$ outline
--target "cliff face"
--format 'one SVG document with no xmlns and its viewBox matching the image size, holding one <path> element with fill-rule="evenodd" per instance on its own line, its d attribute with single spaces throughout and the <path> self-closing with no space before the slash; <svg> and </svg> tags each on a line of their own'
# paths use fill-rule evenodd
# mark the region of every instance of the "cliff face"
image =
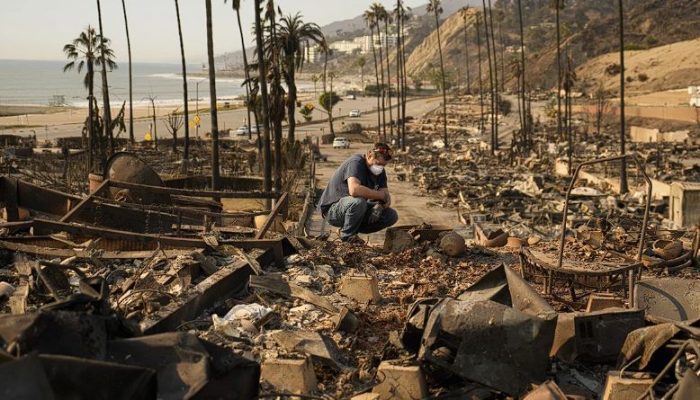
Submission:
<svg viewBox="0 0 700 400">
<path fill-rule="evenodd" d="M 447 78 L 456 82 L 459 78 L 457 74 L 466 76 L 465 43 L 464 29 L 465 23 L 461 11 L 453 14 L 440 24 L 440 36 Z M 412 52 L 406 61 L 407 75 L 415 77 L 424 77 L 434 68 L 439 70 L 440 63 L 437 30 L 433 30 Z M 473 26 L 468 29 L 469 40 L 473 40 L 476 9 L 470 9 L 467 14 L 467 26 Z M 476 47 L 470 42 L 469 46 L 470 68 L 475 71 L 478 67 L 476 63 Z M 485 49 L 482 57 L 486 58 Z"/>
</svg>

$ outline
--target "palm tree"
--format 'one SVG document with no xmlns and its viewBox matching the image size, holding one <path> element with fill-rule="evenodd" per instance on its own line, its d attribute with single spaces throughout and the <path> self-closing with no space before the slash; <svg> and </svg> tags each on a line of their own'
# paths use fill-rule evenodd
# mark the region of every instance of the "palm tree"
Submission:
<svg viewBox="0 0 700 400">
<path fill-rule="evenodd" d="M 262 106 L 261 111 L 263 134 L 263 162 L 264 168 L 263 190 L 267 192 L 271 191 L 272 187 L 272 174 L 271 161 L 270 136 L 269 113 L 269 102 L 267 86 L 267 71 L 264 54 L 263 39 L 263 25 L 261 17 L 262 8 L 261 5 L 261 0 L 255 0 L 255 32 L 258 74 L 259 72 L 258 81 Z"/>
<path fill-rule="evenodd" d="M 560 10 L 563 9 L 565 0 L 551 0 L 550 6 L 555 9 L 556 39 L 557 47 L 556 49 L 557 65 L 557 132 L 560 138 L 562 134 L 561 127 L 561 96 L 562 82 L 561 49 L 560 26 Z"/>
<path fill-rule="evenodd" d="M 500 108 L 500 99 L 498 89 L 499 80 L 498 75 L 497 55 L 496 50 L 495 33 L 494 29 L 495 25 L 493 19 L 492 5 L 491 0 L 488 0 L 489 30 L 490 30 L 491 46 L 493 58 L 493 68 L 494 83 L 492 96 L 493 112 L 493 116 L 494 120 L 492 125 L 493 129 L 493 137 L 492 141 L 494 150 L 498 149 L 499 145 L 498 138 L 498 132 L 499 128 L 498 124 L 498 120 Z"/>
<path fill-rule="evenodd" d="M 215 70 L 213 39 L 212 14 L 211 11 L 211 0 L 205 0 L 206 16 L 207 45 L 208 61 L 208 69 L 210 92 L 210 107 L 211 127 L 212 149 L 212 190 L 218 190 L 220 186 L 219 153 L 219 142 L 218 121 Z"/>
<path fill-rule="evenodd" d="M 317 84 L 320 79 L 320 77 L 316 74 L 312 74 L 310 78 L 314 85 L 314 98 L 317 97 Z"/>
<path fill-rule="evenodd" d="M 370 45 L 372 49 L 375 71 L 376 88 L 377 92 L 377 134 L 380 135 L 382 127 L 381 120 L 380 91 L 379 73 L 377 59 L 376 48 L 374 38 L 374 27 L 377 26 L 377 16 L 374 10 L 371 6 L 369 9 L 364 12 L 363 16 L 366 23 L 370 30 Z"/>
<path fill-rule="evenodd" d="M 379 74 L 381 85 L 379 89 L 381 96 L 381 116 L 382 124 L 383 140 L 386 141 L 386 85 L 384 77 L 384 64 L 383 47 L 381 35 L 381 23 L 384 19 L 386 14 L 385 8 L 379 3 L 375 2 L 370 7 L 373 11 L 375 18 L 377 33 L 377 37 L 379 40 Z"/>
<path fill-rule="evenodd" d="M 402 31 L 401 27 L 403 15 L 402 14 L 402 5 L 400 0 L 397 0 L 397 2 L 393 12 L 396 23 L 396 33 L 397 37 L 396 46 L 396 55 L 395 59 L 396 63 L 397 91 L 397 133 L 398 141 L 403 151 L 404 147 L 403 142 L 404 137 L 403 132 L 403 123 L 404 117 L 402 113 L 402 100 L 404 92 L 402 70 Z"/>
<path fill-rule="evenodd" d="M 494 90 L 495 86 L 494 82 L 495 58 L 495 50 L 493 53 L 493 58 L 489 31 L 489 24 L 487 15 L 488 9 L 486 5 L 486 1 L 482 0 L 483 6 L 483 18 L 486 42 L 488 63 L 489 77 L 490 103 L 489 113 L 491 121 L 490 128 L 491 126 L 491 153 L 494 154 L 496 149 L 494 124 L 495 118 L 495 101 Z"/>
<path fill-rule="evenodd" d="M 103 102 L 103 119 L 104 135 L 108 140 L 110 154 L 114 153 L 114 145 L 111 127 L 111 113 L 107 73 L 108 63 L 101 63 L 102 71 L 102 80 Z M 106 59 L 104 37 L 102 25 L 101 5 L 100 0 L 97 0 L 98 19 L 100 35 L 100 50 L 102 59 Z M 107 166 L 103 162 L 103 167 Z"/>
<path fill-rule="evenodd" d="M 88 115 L 87 124 L 88 170 L 92 172 L 93 164 L 93 155 L 96 136 L 94 131 L 95 119 L 93 104 L 94 98 L 94 65 L 99 64 L 101 59 L 97 56 L 98 42 L 98 37 L 93 27 L 88 26 L 85 31 L 81 32 L 78 37 L 70 43 L 65 45 L 63 49 L 69 61 L 63 68 L 64 72 L 77 68 L 79 74 L 85 67 L 86 73 L 83 81 L 84 85 L 88 90 Z"/>
<path fill-rule="evenodd" d="M 392 84 L 391 86 L 390 60 L 388 34 L 388 25 L 392 22 L 391 15 L 387 10 L 383 8 L 382 20 L 384 21 L 385 39 L 386 52 L 385 54 L 387 74 L 387 100 L 388 98 L 390 136 L 393 140 L 394 134 L 393 114 L 392 107 L 391 90 Z"/>
<path fill-rule="evenodd" d="M 479 87 L 480 109 L 479 130 L 482 134 L 484 130 L 484 107 L 483 88 L 482 65 L 481 47 L 480 22 L 481 18 L 478 12 L 476 15 L 475 27 L 477 43 L 478 67 L 478 81 Z"/>
<path fill-rule="evenodd" d="M 323 81 L 323 92 L 319 99 L 319 103 L 328 115 L 330 134 L 335 136 L 333 121 L 333 107 L 339 100 L 338 96 L 333 91 L 333 79 L 337 76 L 333 71 L 329 73 L 327 69 L 328 65 L 328 55 L 332 53 L 328 47 L 324 47 L 324 52 Z M 330 78 L 330 91 L 327 90 L 327 82 Z"/>
<path fill-rule="evenodd" d="M 338 76 L 332 71 L 326 74 L 328 79 L 330 83 L 330 90 L 326 92 L 325 87 L 323 93 L 319 99 L 319 103 L 328 115 L 329 126 L 331 135 L 335 135 L 333 121 L 334 123 L 333 114 L 333 108 L 340 100 L 339 96 L 333 91 L 333 80 Z"/>
<path fill-rule="evenodd" d="M 361 86 L 363 93 L 364 91 L 364 68 L 366 64 L 366 58 L 363 56 L 359 56 L 356 62 L 356 65 L 360 68 L 361 78 Z"/>
<path fill-rule="evenodd" d="M 186 62 L 183 39 L 179 7 L 178 0 L 175 0 L 175 4 L 177 20 L 179 39 L 182 69 L 183 83 L 184 118 L 184 125 L 185 131 L 183 160 L 189 160 L 189 119 L 188 96 Z M 176 144 L 173 145 L 174 151 L 176 148 Z M 175 129 L 175 134 L 178 132 Z"/>
<path fill-rule="evenodd" d="M 620 64 L 620 126 L 620 144 L 621 142 L 620 154 L 625 156 L 625 93 L 624 89 L 625 81 L 624 34 L 624 17 L 623 0 L 618 0 L 619 18 L 619 42 Z M 623 194 L 628 192 L 628 185 L 626 163 L 624 158 L 621 162 L 620 181 L 620 193 Z"/>
<path fill-rule="evenodd" d="M 505 42 L 503 34 L 502 25 L 503 19 L 505 18 L 505 14 L 501 9 L 496 11 L 498 26 L 497 24 L 500 45 L 501 67 L 501 91 L 505 91 Z"/>
<path fill-rule="evenodd" d="M 529 121 L 530 117 L 526 101 L 526 71 L 524 37 L 524 31 L 521 0 L 517 1 L 519 23 L 520 43 L 520 74 L 519 93 L 523 119 L 521 125 L 528 147 L 530 144 L 530 128 Z"/>
<path fill-rule="evenodd" d="M 469 7 L 467 6 L 461 9 L 464 25 L 464 35 L 465 57 L 466 69 L 467 89 L 467 93 L 471 93 L 471 84 L 469 63 L 468 36 L 468 19 Z"/>
<path fill-rule="evenodd" d="M 405 24 L 410 18 L 410 14 L 411 8 L 402 6 L 401 11 L 401 26 L 400 30 L 401 44 L 401 58 L 402 66 L 401 70 L 403 91 L 402 89 L 402 143 L 401 145 L 404 152 L 406 149 L 406 125 L 406 109 L 407 103 L 408 81 L 408 77 L 406 63 L 405 34 L 404 36 L 405 28 Z"/>
<path fill-rule="evenodd" d="M 566 69 L 563 81 L 563 85 L 565 92 L 565 116 L 567 136 L 568 158 L 568 174 L 571 175 L 573 171 L 573 149 L 574 139 L 572 136 L 572 130 L 571 117 L 572 113 L 571 94 L 577 77 L 573 65 L 573 61 L 569 51 L 567 51 L 567 69 Z"/>
<path fill-rule="evenodd" d="M 250 75 L 247 56 L 247 52 L 245 46 L 245 40 L 243 34 L 243 30 L 240 15 L 240 10 L 241 0 L 232 0 L 232 9 L 236 12 L 237 22 L 241 44 L 241 49 L 243 58 L 244 70 L 246 82 L 245 81 L 246 91 L 246 103 L 248 131 L 248 137 L 250 140 L 252 135 L 251 122 L 251 109 L 252 105 L 251 100 L 251 92 L 252 92 Z M 258 119 L 257 112 L 254 112 L 256 131 L 258 127 Z M 224 0 L 226 4 L 228 0 Z"/>
<path fill-rule="evenodd" d="M 125 4 L 125 0 L 122 0 L 122 5 L 124 20 L 127 41 L 128 61 L 128 68 L 129 90 L 129 138 L 132 145 L 135 141 L 133 127 L 133 106 L 132 83 L 132 63 L 131 50 L 129 30 L 128 23 L 127 14 Z"/>
<path fill-rule="evenodd" d="M 269 46 L 266 48 L 269 56 L 262 61 L 269 63 L 271 75 L 270 92 L 271 103 L 270 114 L 271 118 L 270 122 L 273 129 L 274 145 L 274 188 L 277 192 L 281 192 L 281 177 L 282 173 L 281 162 L 282 123 L 285 111 L 284 107 L 285 95 L 282 85 L 281 66 L 281 49 L 282 43 L 278 40 L 276 16 L 276 8 L 273 0 L 268 0 L 266 4 L 265 18 L 267 22 L 268 42 Z"/>
<path fill-rule="evenodd" d="M 444 143 L 446 148 L 448 147 L 447 126 L 447 114 L 446 110 L 447 106 L 446 89 L 445 75 L 440 33 L 439 24 L 439 16 L 443 11 L 440 0 L 430 0 L 426 11 L 434 13 L 438 41 L 438 45 L 440 60 L 440 67 L 442 83 L 443 107 L 443 127 Z"/>
<path fill-rule="evenodd" d="M 295 116 L 295 110 L 297 99 L 297 90 L 295 76 L 296 71 L 300 71 L 303 66 L 303 42 L 314 42 L 322 47 L 326 47 L 324 37 L 318 25 L 314 23 L 305 23 L 302 19 L 302 15 L 298 13 L 293 16 L 289 15 L 282 18 L 277 26 L 277 31 L 276 40 L 280 43 L 283 59 L 284 73 L 285 81 L 288 88 L 287 103 L 288 137 L 289 143 L 294 143 L 295 139 L 295 129 L 296 125 Z"/>
</svg>

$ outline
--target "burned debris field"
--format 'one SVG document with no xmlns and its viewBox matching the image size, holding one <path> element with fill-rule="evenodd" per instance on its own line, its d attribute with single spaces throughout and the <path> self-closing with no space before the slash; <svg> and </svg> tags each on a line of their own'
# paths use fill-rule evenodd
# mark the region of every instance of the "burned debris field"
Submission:
<svg viewBox="0 0 700 400">
<path fill-rule="evenodd" d="M 700 28 L 696 1 L 482 0 L 328 2 L 256 0 L 214 1 L 91 2 L 89 6 L 13 4 L 2 23 L 0 71 L 0 399 L 283 399 L 416 400 L 438 399 L 611 400 L 700 399 Z M 46 31 L 47 15 L 64 17 L 72 35 Z M 17 21 L 30 21 L 34 31 L 18 35 Z M 46 49 L 28 39 L 44 37 Z"/>
</svg>

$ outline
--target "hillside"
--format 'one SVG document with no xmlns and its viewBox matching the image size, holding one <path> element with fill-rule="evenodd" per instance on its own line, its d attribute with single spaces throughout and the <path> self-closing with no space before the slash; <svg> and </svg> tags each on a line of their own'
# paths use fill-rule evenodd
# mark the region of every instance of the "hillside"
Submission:
<svg viewBox="0 0 700 400">
<path fill-rule="evenodd" d="M 359 30 L 366 31 L 366 26 L 362 14 L 361 14 L 353 18 L 334 22 L 322 27 L 322 31 L 327 38 L 332 39 L 338 36 L 343 36 L 343 34 L 352 33 Z M 473 6 L 480 6 L 483 2 L 480 0 L 445 0 L 442 2 L 443 14 L 442 18 L 444 18 L 451 15 L 466 5 Z M 425 5 L 414 7 L 411 12 L 415 16 L 424 16 L 427 12 L 427 3 Z"/>
<path fill-rule="evenodd" d="M 643 50 L 700 37 L 700 14 L 697 0 L 675 0 L 672 7 L 662 0 L 636 0 L 625 2 L 625 41 L 627 50 Z M 560 14 L 562 43 L 562 52 L 569 50 L 575 66 L 581 65 L 596 57 L 616 50 L 619 42 L 616 1 L 569 0 Z M 554 12 L 549 6 L 549 0 L 522 0 L 523 10 L 528 80 L 533 87 L 551 87 L 556 85 L 556 34 Z M 518 53 L 501 52 L 501 47 L 519 49 L 519 27 L 516 0 L 501 0 L 494 4 L 494 22 L 496 26 L 496 42 L 500 64 L 502 56 L 507 66 L 518 57 Z M 448 72 L 457 73 L 457 66 L 461 67 L 465 64 L 464 55 L 463 21 L 459 15 L 453 15 L 441 24 L 443 51 Z M 425 75 L 429 65 L 439 65 L 436 35 L 434 31 L 418 46 L 408 59 L 409 74 L 416 76 Z M 472 17 L 469 22 L 470 60 L 476 61 L 476 37 Z M 471 74 L 476 76 L 477 62 L 471 62 Z M 484 68 L 486 67 L 486 47 L 482 48 Z M 656 81 L 657 85 L 665 89 L 666 82 Z M 506 78 L 511 75 L 506 66 L 505 71 Z M 668 80 L 667 84 L 673 84 L 673 80 Z"/>
<path fill-rule="evenodd" d="M 679 88 L 684 88 L 690 85 L 700 85 L 700 38 L 692 40 L 679 42 L 646 50 L 625 51 L 626 76 L 628 81 L 626 88 L 640 92 L 648 92 Z M 595 58 L 585 63 L 577 69 L 578 81 L 593 81 L 602 83 L 605 90 L 617 90 L 619 86 L 619 74 L 612 75 L 606 72 L 606 68 L 611 65 L 619 65 L 619 53 L 610 53 Z"/>
<path fill-rule="evenodd" d="M 463 71 L 465 63 L 464 50 L 464 23 L 461 13 L 455 13 L 445 20 L 440 26 L 441 41 L 443 45 L 443 54 L 445 61 L 446 76 L 455 80 L 457 71 Z M 437 31 L 433 30 L 411 53 L 406 61 L 407 75 L 418 78 L 423 77 L 427 74 L 434 68 L 439 68 L 439 57 L 438 38 Z M 470 9 L 468 21 L 468 24 L 474 24 L 476 13 L 476 9 Z M 474 63 L 472 70 L 476 71 L 477 67 L 476 62 L 476 47 L 470 56 Z M 486 57 L 485 52 L 482 56 Z"/>
<path fill-rule="evenodd" d="M 321 30 L 330 41 L 364 35 L 369 33 L 367 28 L 361 10 L 356 17 L 352 18 L 333 22 L 329 24 L 322 26 Z M 466 5 L 473 6 L 481 6 L 482 0 L 444 0 L 442 3 L 443 13 L 440 18 L 443 19 L 453 14 Z M 223 68 L 235 66 L 242 64 L 242 53 L 240 50 L 234 51 L 215 56 L 215 62 L 219 68 Z M 417 7 L 411 8 L 411 14 L 416 17 L 423 17 L 427 12 L 427 4 Z M 424 37 L 429 34 L 432 29 L 418 31 L 417 43 L 409 43 L 408 49 L 410 50 L 421 42 Z M 249 58 L 254 51 L 252 47 L 248 49 Z"/>
</svg>

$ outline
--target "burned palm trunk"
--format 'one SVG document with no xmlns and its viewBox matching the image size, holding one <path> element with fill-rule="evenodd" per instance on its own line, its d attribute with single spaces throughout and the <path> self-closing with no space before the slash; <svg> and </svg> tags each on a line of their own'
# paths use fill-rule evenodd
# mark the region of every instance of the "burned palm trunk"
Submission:
<svg viewBox="0 0 700 400">
<path fill-rule="evenodd" d="M 495 51 L 494 53 L 494 57 L 492 57 L 491 44 L 489 33 L 489 25 L 487 15 L 486 1 L 483 0 L 483 5 L 484 9 L 483 14 L 484 28 L 486 40 L 487 54 L 488 59 L 490 100 L 490 116 L 491 138 L 491 154 L 494 155 L 496 150 L 495 131 L 495 115 L 496 111 L 495 106 L 495 95 L 494 97 L 495 89 L 494 75 L 495 65 L 491 63 L 495 57 Z"/>
<path fill-rule="evenodd" d="M 479 97 L 480 110 L 479 127 L 479 133 L 482 134 L 484 130 L 484 106 L 483 85 L 482 66 L 482 62 L 480 24 L 480 18 L 478 14 L 476 16 L 475 29 L 477 44 L 478 68 L 478 75 Z"/>
<path fill-rule="evenodd" d="M 211 15 L 211 0 L 206 0 L 207 30 L 208 69 L 210 92 L 210 116 L 211 114 L 212 159 L 211 163 L 212 173 L 211 184 L 212 190 L 218 190 L 220 183 L 219 150 L 218 115 L 217 108 L 217 100 L 215 74 L 216 65 L 214 61 L 212 16 Z"/>
<path fill-rule="evenodd" d="M 490 33 L 492 54 L 493 56 L 493 64 L 494 68 L 493 70 L 494 82 L 492 98 L 494 123 L 493 124 L 493 144 L 496 151 L 499 147 L 499 141 L 498 137 L 499 127 L 498 123 L 500 107 L 500 99 L 498 87 L 499 79 L 498 74 L 497 55 L 495 35 L 495 25 L 493 21 L 493 13 L 491 4 L 491 0 L 488 0 L 489 27 Z M 502 81 L 505 77 L 501 77 Z"/>
<path fill-rule="evenodd" d="M 390 52 L 388 38 L 389 17 L 387 15 L 384 22 L 385 24 L 385 31 L 386 53 L 386 59 L 387 81 L 387 96 L 389 112 L 389 119 L 390 137 L 393 141 L 394 135 L 394 123 L 392 107 L 392 94 L 391 92 L 392 88 L 391 77 Z"/>
<path fill-rule="evenodd" d="M 102 73 L 103 108 L 103 116 L 104 140 L 108 140 L 109 150 L 109 156 L 114 152 L 114 146 L 113 137 L 111 129 L 111 112 L 109 96 L 109 88 L 107 74 L 107 66 L 108 60 L 106 56 L 105 39 L 102 26 L 102 17 L 100 0 L 97 0 L 97 4 L 100 35 L 100 46 Z M 106 164 L 106 153 L 103 153 L 101 162 L 103 169 Z"/>
<path fill-rule="evenodd" d="M 263 134 L 262 138 L 264 171 L 264 190 L 269 192 L 272 188 L 272 176 L 270 142 L 269 105 L 269 101 L 267 83 L 267 73 L 264 54 L 263 39 L 263 23 L 260 15 L 261 11 L 261 0 L 255 0 L 255 30 L 259 77 L 258 75 L 262 107 L 261 111 Z"/>
</svg>

